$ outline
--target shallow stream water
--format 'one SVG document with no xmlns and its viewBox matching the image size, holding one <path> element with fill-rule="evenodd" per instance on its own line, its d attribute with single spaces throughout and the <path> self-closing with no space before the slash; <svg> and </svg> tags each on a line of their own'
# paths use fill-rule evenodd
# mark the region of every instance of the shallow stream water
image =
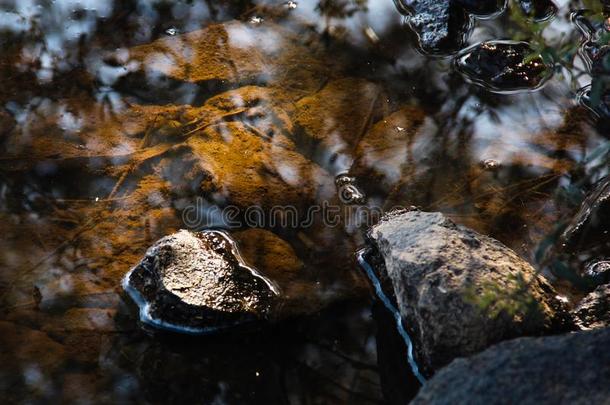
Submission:
<svg viewBox="0 0 610 405">
<path fill-rule="evenodd" d="M 418 383 L 414 378 L 397 379 L 408 365 L 406 350 L 355 258 L 368 225 L 394 206 L 444 212 L 457 222 L 497 238 L 543 270 L 567 296 L 579 293 L 547 269 L 542 250 L 573 215 L 588 186 L 609 173 L 599 160 L 609 143 L 589 111 L 578 104 L 578 91 L 591 83 L 586 64 L 576 52 L 582 39 L 569 14 L 587 4 L 557 0 L 558 13 L 539 33 L 514 13 L 512 0 L 506 11 L 490 19 L 474 19 L 468 45 L 488 40 L 532 38 L 573 54 L 540 89 L 500 94 L 466 79 L 455 70 L 452 56 L 427 56 L 417 49 L 417 39 L 391 1 L 300 1 L 0 0 L 0 397 L 9 402 L 105 402 L 290 403 L 380 403 L 412 394 Z M 246 261 L 272 279 L 277 277 L 291 296 L 283 323 L 213 336 L 197 337 L 155 332 L 140 325 L 137 310 L 121 288 L 121 280 L 157 239 L 180 229 L 224 228 L 234 236 Z M 279 206 L 286 223 L 273 216 Z"/>
</svg>

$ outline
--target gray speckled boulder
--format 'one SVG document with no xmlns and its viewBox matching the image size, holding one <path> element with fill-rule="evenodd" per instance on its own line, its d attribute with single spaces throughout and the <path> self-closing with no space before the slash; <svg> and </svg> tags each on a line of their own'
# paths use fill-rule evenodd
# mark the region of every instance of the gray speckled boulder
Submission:
<svg viewBox="0 0 610 405">
<path fill-rule="evenodd" d="M 610 284 L 606 284 L 598 287 L 598 288 L 583 298 L 573 312 L 576 324 L 580 329 L 585 330 L 599 328 L 610 327 Z"/>
<path fill-rule="evenodd" d="M 572 328 L 569 316 L 551 285 L 537 275 L 531 265 L 522 259 L 513 251 L 496 240 L 455 224 L 442 214 L 413 211 L 397 211 L 386 216 L 368 233 L 369 241 L 376 253 L 375 263 L 381 279 L 395 297 L 406 327 L 411 332 L 415 349 L 415 357 L 424 373 L 429 376 L 455 358 L 474 354 L 502 340 L 528 335 L 539 335 Z"/>
<path fill-rule="evenodd" d="M 469 358 L 456 360 L 436 374 L 422 389 L 411 403 L 412 405 L 435 404 L 610 404 L 610 351 L 608 347 L 610 340 L 610 328 L 596 330 L 543 338 L 523 338 L 501 343 Z"/>
</svg>

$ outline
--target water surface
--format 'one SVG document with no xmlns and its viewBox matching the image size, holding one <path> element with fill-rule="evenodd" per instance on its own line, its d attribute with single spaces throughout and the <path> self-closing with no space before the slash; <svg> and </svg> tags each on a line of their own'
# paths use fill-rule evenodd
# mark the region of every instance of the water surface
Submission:
<svg viewBox="0 0 610 405">
<path fill-rule="evenodd" d="M 120 288 L 120 280 L 156 239 L 182 228 L 227 227 L 226 217 L 185 217 L 235 205 L 242 221 L 251 205 L 268 214 L 273 206 L 293 205 L 303 217 L 310 207 L 328 202 L 342 208 L 364 206 L 386 210 L 396 205 L 442 211 L 458 222 L 497 238 L 534 263 L 537 246 L 572 215 L 579 200 L 565 197 L 572 184 L 591 183 L 608 172 L 585 160 L 607 142 L 575 99 L 578 90 L 591 80 L 578 56 L 570 69 L 562 67 L 539 91 L 500 95 L 468 82 L 453 69 L 451 58 L 424 56 L 392 1 L 338 2 L 346 7 L 320 7 L 316 1 L 276 2 L 32 0 L 0 2 L 0 229 L 0 394 L 10 402 L 65 401 L 83 402 L 326 403 L 381 403 L 388 389 L 386 356 L 378 356 L 378 342 L 388 342 L 384 329 L 393 328 L 371 309 L 373 293 L 356 263 L 355 253 L 362 245 L 363 225 L 348 221 L 355 212 L 347 210 L 336 227 L 320 218 L 293 228 L 263 221 L 254 230 L 243 221 L 232 231 L 251 265 L 281 276 L 295 298 L 286 311 L 309 313 L 272 327 L 202 338 L 156 334 L 139 326 L 136 309 Z M 497 39 L 525 39 L 530 33 L 507 12 L 491 20 L 476 20 L 468 43 Z M 580 43 L 580 36 L 569 20 L 569 11 L 582 5 L 561 0 L 558 15 L 542 33 L 550 44 Z M 334 180 L 342 174 L 354 179 L 338 186 Z M 398 345 L 395 356 L 407 360 L 405 350 Z"/>
</svg>

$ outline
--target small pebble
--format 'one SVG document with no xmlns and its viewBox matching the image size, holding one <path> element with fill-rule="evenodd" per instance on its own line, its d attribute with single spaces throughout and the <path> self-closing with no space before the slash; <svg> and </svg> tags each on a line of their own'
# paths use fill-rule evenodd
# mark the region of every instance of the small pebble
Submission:
<svg viewBox="0 0 610 405">
<path fill-rule="evenodd" d="M 250 23 L 253 24 L 258 25 L 265 21 L 264 20 L 262 17 L 258 16 L 252 16 L 250 19 Z"/>
</svg>

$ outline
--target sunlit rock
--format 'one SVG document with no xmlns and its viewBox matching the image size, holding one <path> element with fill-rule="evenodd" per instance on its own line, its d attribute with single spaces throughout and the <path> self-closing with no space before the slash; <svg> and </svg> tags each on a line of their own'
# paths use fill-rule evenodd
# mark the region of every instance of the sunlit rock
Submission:
<svg viewBox="0 0 610 405">
<path fill-rule="evenodd" d="M 422 372 L 428 376 L 458 357 L 472 355 L 500 341 L 520 336 L 555 332 L 571 327 L 568 315 L 554 290 L 532 267 L 514 252 L 496 240 L 455 224 L 440 213 L 398 211 L 389 214 L 370 230 L 369 239 L 377 258 L 377 271 L 381 279 L 387 281 L 391 293 L 395 296 L 405 327 L 413 339 L 416 360 Z"/>
<path fill-rule="evenodd" d="M 410 14 L 408 20 L 409 24 L 416 33 L 418 37 L 420 47 L 425 53 L 436 54 L 450 54 L 456 52 L 465 45 L 471 24 L 471 19 L 466 11 L 456 2 L 448 0 L 397 0 L 399 7 Z"/>
<path fill-rule="evenodd" d="M 499 93 L 538 89 L 552 76 L 553 72 L 551 67 L 545 64 L 540 55 L 536 55 L 527 43 L 512 41 L 488 41 L 470 47 L 462 51 L 456 56 L 455 63 L 457 70 L 470 81 L 491 91 Z"/>
<path fill-rule="evenodd" d="M 125 278 L 123 285 L 140 308 L 140 317 L 143 322 L 153 327 L 177 332 L 203 334 L 216 332 L 239 325 L 272 323 L 294 317 L 316 313 L 338 300 L 354 297 L 364 293 L 367 287 L 356 275 L 337 268 L 335 274 L 318 275 L 308 269 L 297 255 L 292 246 L 270 231 L 262 229 L 249 229 L 235 232 L 230 238 L 227 233 L 215 231 L 192 232 L 184 230 L 161 239 L 151 247 L 144 258 Z M 329 287 L 334 292 L 329 294 Z"/>
<path fill-rule="evenodd" d="M 420 391 L 412 404 L 419 405 L 458 403 L 500 403 L 504 402 L 517 403 L 605 403 L 610 396 L 610 387 L 607 383 L 607 377 L 610 373 L 610 354 L 607 343 L 610 339 L 610 328 L 601 330 L 538 338 L 521 338 L 499 344 L 477 355 L 464 359 L 457 359 L 438 373 Z"/>
<path fill-rule="evenodd" d="M 603 247 L 610 241 L 610 179 L 606 178 L 599 182 L 595 188 L 586 198 L 581 205 L 578 211 L 561 236 L 562 241 L 566 249 L 570 251 L 577 251 L 580 249 L 588 250 Z"/>
<path fill-rule="evenodd" d="M 124 279 L 124 287 L 140 308 L 140 317 L 143 322 L 156 327 L 188 333 L 207 333 L 249 322 L 266 320 L 275 303 L 280 292 L 274 284 L 244 263 L 233 241 L 224 233 L 213 231 L 194 233 L 184 230 L 161 239 L 150 248 L 142 260 Z"/>
<path fill-rule="evenodd" d="M 517 3 L 520 7 L 524 14 L 535 21 L 543 21 L 548 19 L 556 15 L 558 9 L 552 0 L 518 0 Z"/>
</svg>

